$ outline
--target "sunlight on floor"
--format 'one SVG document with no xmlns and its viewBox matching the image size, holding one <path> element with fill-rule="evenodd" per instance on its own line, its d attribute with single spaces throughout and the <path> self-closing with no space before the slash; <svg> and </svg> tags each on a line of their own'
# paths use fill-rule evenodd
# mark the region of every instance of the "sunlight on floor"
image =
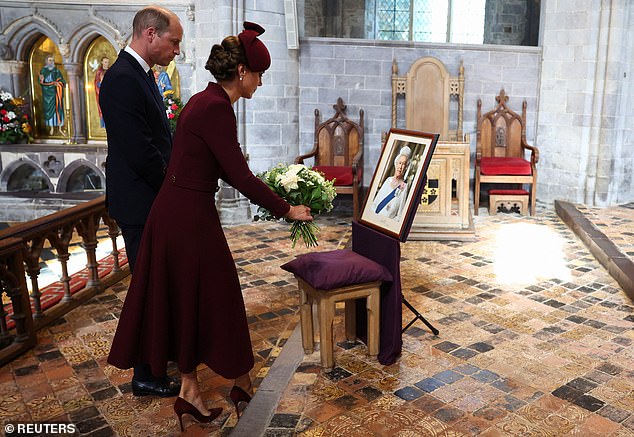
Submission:
<svg viewBox="0 0 634 437">
<path fill-rule="evenodd" d="M 38 277 L 38 287 L 41 289 L 55 282 L 59 281 L 62 275 L 61 263 L 56 260 L 52 260 L 45 265 L 47 266 L 43 266 Z M 87 260 L 85 251 L 79 246 L 73 246 L 70 251 L 70 257 L 68 261 L 68 274 L 73 275 L 86 267 Z M 101 238 L 96 249 L 96 259 L 100 260 L 110 255 L 112 251 L 112 241 L 108 238 Z M 117 236 L 117 247 L 120 249 L 125 246 L 122 236 Z M 26 279 L 28 291 L 32 292 L 32 284 L 30 279 L 27 275 Z"/>
<path fill-rule="evenodd" d="M 504 226 L 498 232 L 496 238 L 496 245 L 494 251 L 494 270 L 498 282 L 507 285 L 515 284 L 519 285 L 533 283 L 548 279 L 555 278 L 565 281 L 569 281 L 571 277 L 564 253 L 565 240 L 554 231 L 544 226 L 525 223 L 517 223 Z"/>
</svg>

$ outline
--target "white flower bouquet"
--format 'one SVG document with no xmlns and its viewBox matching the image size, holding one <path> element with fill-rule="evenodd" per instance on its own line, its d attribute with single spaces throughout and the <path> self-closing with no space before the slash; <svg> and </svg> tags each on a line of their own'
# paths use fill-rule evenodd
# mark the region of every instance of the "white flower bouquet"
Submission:
<svg viewBox="0 0 634 437">
<path fill-rule="evenodd" d="M 302 164 L 283 165 L 283 163 L 263 173 L 256 175 L 261 179 L 277 194 L 293 206 L 302 205 L 310 207 L 312 215 L 331 211 L 333 206 L 332 200 L 337 196 L 333 182 L 325 179 L 322 173 L 309 168 Z M 318 246 L 316 235 L 319 231 L 319 227 L 313 222 L 305 221 L 293 221 L 286 219 L 292 223 L 290 233 L 293 248 L 300 236 L 307 247 Z M 266 209 L 259 206 L 257 220 L 277 220 L 274 216 Z"/>
</svg>

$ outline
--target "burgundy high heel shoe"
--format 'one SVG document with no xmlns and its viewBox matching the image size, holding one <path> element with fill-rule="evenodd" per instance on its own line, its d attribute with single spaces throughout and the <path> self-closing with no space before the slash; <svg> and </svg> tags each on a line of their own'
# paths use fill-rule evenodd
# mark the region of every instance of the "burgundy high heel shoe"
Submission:
<svg viewBox="0 0 634 437">
<path fill-rule="evenodd" d="M 184 428 L 182 420 L 182 416 L 185 414 L 188 414 L 194 418 L 197 422 L 202 423 L 208 423 L 212 421 L 218 417 L 222 413 L 222 408 L 214 408 L 210 410 L 210 415 L 205 415 L 200 412 L 195 406 L 191 404 L 187 401 L 180 397 L 177 397 L 174 406 L 174 411 L 178 417 L 181 429 L 181 432 L 184 432 Z"/>
<path fill-rule="evenodd" d="M 246 407 L 240 408 L 239 407 L 242 402 L 247 404 L 251 401 L 251 396 L 240 387 L 234 384 L 230 392 L 230 397 L 235 407 L 237 416 L 239 418 L 242 412 Z"/>
</svg>

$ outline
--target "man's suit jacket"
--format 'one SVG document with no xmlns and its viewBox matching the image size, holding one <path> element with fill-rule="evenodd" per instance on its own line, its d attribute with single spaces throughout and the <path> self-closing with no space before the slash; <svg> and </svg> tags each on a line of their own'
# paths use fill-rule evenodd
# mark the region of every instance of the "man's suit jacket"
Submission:
<svg viewBox="0 0 634 437">
<path fill-rule="evenodd" d="M 99 100 L 107 133 L 108 153 L 106 164 L 106 200 L 110 216 L 121 223 L 129 225 L 143 225 L 163 181 L 171 150 L 172 139 L 163 101 L 154 80 L 150 78 L 133 56 L 122 50 L 116 61 L 107 71 L 103 79 L 99 96 Z"/>
</svg>

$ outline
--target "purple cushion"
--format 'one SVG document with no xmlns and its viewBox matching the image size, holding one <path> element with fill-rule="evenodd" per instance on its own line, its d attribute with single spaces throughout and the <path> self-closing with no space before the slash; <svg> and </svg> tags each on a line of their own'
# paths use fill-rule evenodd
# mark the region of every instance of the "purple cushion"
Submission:
<svg viewBox="0 0 634 437">
<path fill-rule="evenodd" d="M 392 275 L 386 267 L 348 249 L 323 252 L 316 252 L 304 254 L 280 267 L 301 278 L 316 289 L 329 290 L 345 286 L 376 281 L 392 281 Z"/>
</svg>

